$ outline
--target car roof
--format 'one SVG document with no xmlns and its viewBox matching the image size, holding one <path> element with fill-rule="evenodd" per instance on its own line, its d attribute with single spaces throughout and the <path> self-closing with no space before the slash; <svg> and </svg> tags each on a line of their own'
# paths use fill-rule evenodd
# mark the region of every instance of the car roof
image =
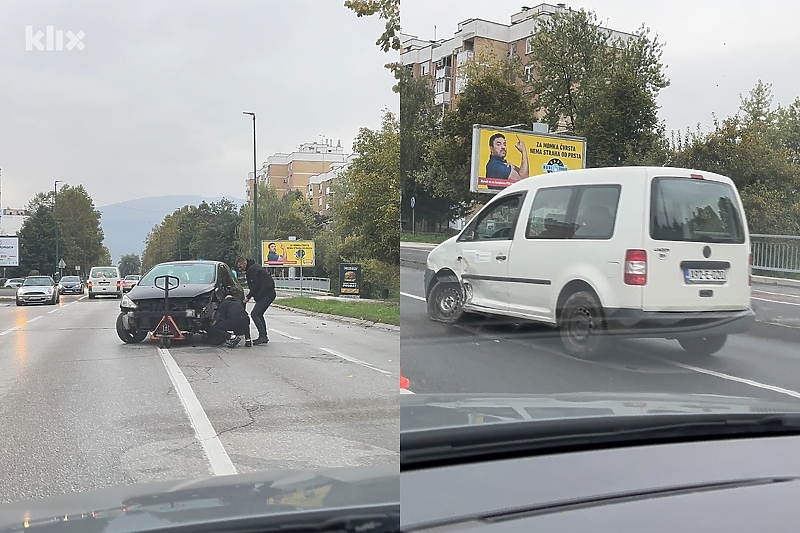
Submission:
<svg viewBox="0 0 800 533">
<path fill-rule="evenodd" d="M 215 265 L 224 264 L 222 261 L 210 260 L 186 260 L 182 261 L 171 261 L 160 263 L 155 266 L 168 265 L 180 265 L 203 264 L 211 264 Z"/>
</svg>

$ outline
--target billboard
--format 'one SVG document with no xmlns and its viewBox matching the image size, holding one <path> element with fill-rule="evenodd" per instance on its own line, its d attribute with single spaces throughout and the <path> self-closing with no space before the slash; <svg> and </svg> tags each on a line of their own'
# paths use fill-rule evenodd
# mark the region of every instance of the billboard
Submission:
<svg viewBox="0 0 800 533">
<path fill-rule="evenodd" d="M 16 236 L 0 236 L 0 267 L 19 267 L 19 238 Z"/>
<path fill-rule="evenodd" d="M 311 267 L 315 266 L 315 250 L 313 241 L 287 240 L 274 240 L 268 241 L 266 240 L 262 242 L 262 250 L 263 266 L 278 267 Z"/>
<path fill-rule="evenodd" d="M 339 263 L 339 281 L 340 287 L 339 291 L 340 295 L 355 296 L 360 296 L 360 290 L 362 279 L 362 272 L 360 264 L 344 263 Z"/>
<path fill-rule="evenodd" d="M 495 194 L 517 181 L 530 177 L 555 172 L 585 168 L 586 143 L 584 138 L 542 133 L 534 133 L 530 131 L 490 126 L 473 125 L 471 173 L 471 192 Z"/>
</svg>

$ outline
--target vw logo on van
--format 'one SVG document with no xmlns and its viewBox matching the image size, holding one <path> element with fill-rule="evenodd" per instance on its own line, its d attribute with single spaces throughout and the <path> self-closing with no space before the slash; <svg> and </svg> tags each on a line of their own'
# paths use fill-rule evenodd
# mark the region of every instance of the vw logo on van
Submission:
<svg viewBox="0 0 800 533">
<path fill-rule="evenodd" d="M 547 173 L 551 173 L 570 170 L 563 163 L 559 158 L 554 158 L 550 160 L 542 167 Z"/>
</svg>

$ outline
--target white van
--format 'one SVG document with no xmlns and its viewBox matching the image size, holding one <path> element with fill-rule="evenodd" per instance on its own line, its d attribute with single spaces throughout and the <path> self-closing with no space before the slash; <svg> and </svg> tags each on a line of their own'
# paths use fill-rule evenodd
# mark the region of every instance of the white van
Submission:
<svg viewBox="0 0 800 533">
<path fill-rule="evenodd" d="M 746 331 L 755 319 L 750 306 L 751 286 L 748 226 L 738 192 L 730 178 L 713 173 L 686 169 L 658 167 L 620 167 L 575 170 L 532 177 L 513 184 L 494 197 L 458 235 L 442 243 L 428 255 L 425 277 L 425 291 L 430 319 L 451 323 L 458 321 L 465 312 L 521 318 L 557 326 L 566 352 L 579 357 L 590 357 L 605 348 L 609 335 L 677 339 L 687 352 L 710 356 L 722 348 L 730 334 Z"/>
<path fill-rule="evenodd" d="M 122 298 L 123 292 L 123 282 L 118 267 L 114 266 L 96 266 L 91 268 L 87 285 L 89 298 L 92 299 L 99 295 L 112 295 L 118 298 Z"/>
</svg>

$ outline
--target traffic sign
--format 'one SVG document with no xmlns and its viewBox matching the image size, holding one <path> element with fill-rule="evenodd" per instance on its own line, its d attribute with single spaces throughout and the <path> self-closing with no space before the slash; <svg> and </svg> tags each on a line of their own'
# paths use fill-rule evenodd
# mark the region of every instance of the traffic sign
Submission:
<svg viewBox="0 0 800 533">
<path fill-rule="evenodd" d="M 412 196 L 411 199 L 410 203 L 412 210 L 415 206 L 415 197 Z"/>
<path fill-rule="evenodd" d="M 66 263 L 64 262 L 63 258 L 59 261 L 58 266 L 58 267 L 63 269 L 64 268 L 66 267 Z"/>
</svg>

